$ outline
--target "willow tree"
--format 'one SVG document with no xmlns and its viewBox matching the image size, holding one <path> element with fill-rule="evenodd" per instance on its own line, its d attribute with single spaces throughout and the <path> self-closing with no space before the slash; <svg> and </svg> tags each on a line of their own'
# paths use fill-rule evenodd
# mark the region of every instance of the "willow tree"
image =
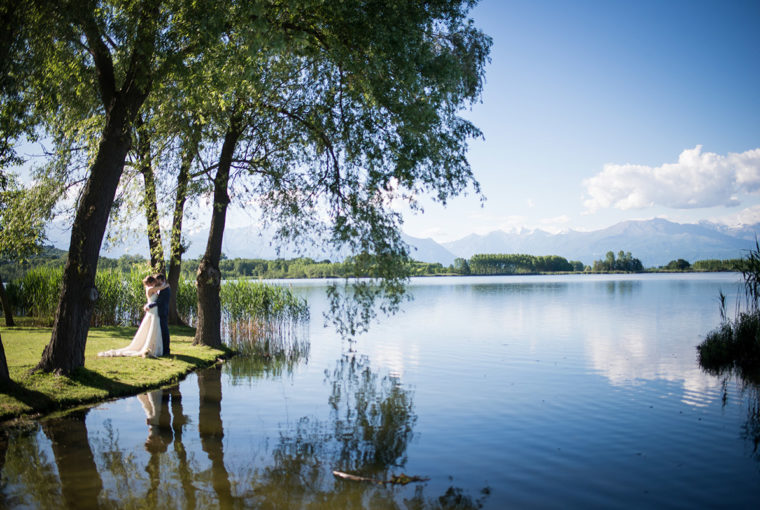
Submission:
<svg viewBox="0 0 760 510">
<path fill-rule="evenodd" d="M 55 188 L 46 182 L 38 182 L 35 186 L 24 187 L 19 184 L 17 178 L 12 175 L 3 175 L 0 181 L 0 259 L 9 259 L 22 263 L 30 256 L 40 251 L 44 237 L 44 228 L 51 216 L 56 197 Z M 6 295 L 2 275 L 0 275 L 0 303 L 3 309 L 7 326 L 14 326 L 12 309 Z M 1 338 L 0 341 L 0 382 L 9 380 L 8 369 Z"/>
<path fill-rule="evenodd" d="M 211 225 L 207 246 L 197 275 L 199 322 L 194 343 L 220 344 L 219 263 L 227 206 L 236 193 L 256 202 L 267 221 L 276 226 L 278 240 L 320 241 L 355 255 L 351 259 L 354 274 L 371 278 L 354 284 L 347 297 L 333 287 L 330 292 L 334 321 L 342 332 L 352 336 L 373 318 L 379 298 L 381 311 L 396 311 L 402 299 L 408 274 L 408 249 L 400 235 L 401 218 L 389 205 L 398 198 L 417 208 L 417 196 L 430 193 L 441 203 L 471 186 L 479 190 L 465 156 L 468 139 L 481 135 L 476 127 L 458 115 L 461 110 L 479 97 L 490 40 L 472 25 L 466 14 L 474 2 L 443 0 L 424 2 L 380 0 L 359 2 L 294 2 L 285 7 L 262 9 L 255 20 L 264 32 L 279 35 L 282 49 L 272 54 L 252 51 L 238 40 L 251 25 L 235 24 L 225 33 L 227 43 L 218 56 L 225 70 L 240 68 L 240 72 L 227 77 L 228 94 L 221 94 L 219 154 L 213 178 L 214 193 Z M 296 71 L 274 80 L 255 80 L 283 67 Z M 246 177 L 238 180 L 239 194 L 230 188 L 234 162 Z M 261 148 L 262 152 L 250 152 L 250 146 Z"/>
<path fill-rule="evenodd" d="M 29 8 L 39 10 L 33 35 L 25 48 L 42 70 L 42 79 L 58 83 L 60 92 L 49 99 L 39 96 L 40 86 L 32 89 L 48 107 L 46 125 L 53 132 L 57 126 L 88 126 L 96 141 L 88 166 L 86 179 L 78 199 L 60 297 L 51 338 L 36 369 L 66 374 L 83 365 L 86 341 L 93 304 L 98 295 L 94 282 L 98 258 L 110 211 L 141 108 L 157 81 L 172 80 L 183 70 L 182 62 L 203 50 L 208 41 L 215 40 L 217 12 L 224 8 L 214 2 L 152 1 L 121 2 L 117 1 L 91 0 L 30 4 Z"/>
</svg>

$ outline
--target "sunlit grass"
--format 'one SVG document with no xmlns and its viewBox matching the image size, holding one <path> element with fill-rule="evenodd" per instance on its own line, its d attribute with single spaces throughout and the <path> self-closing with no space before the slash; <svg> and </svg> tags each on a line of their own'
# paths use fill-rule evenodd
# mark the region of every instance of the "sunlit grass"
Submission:
<svg viewBox="0 0 760 510">
<path fill-rule="evenodd" d="M 191 328 L 171 327 L 171 356 L 154 359 L 148 358 L 97 358 L 97 352 L 126 346 L 136 331 L 135 327 L 107 327 L 90 329 L 85 354 L 85 367 L 79 369 L 70 377 L 58 376 L 50 374 L 29 374 L 29 370 L 39 362 L 43 349 L 50 340 L 51 332 L 49 328 L 30 327 L 0 328 L 0 332 L 12 381 L 10 385 L 0 388 L 0 420 L 6 420 L 19 415 L 43 413 L 120 396 L 135 394 L 143 390 L 175 382 L 194 369 L 210 365 L 220 358 L 228 355 L 230 351 L 191 345 L 195 331 Z"/>
</svg>

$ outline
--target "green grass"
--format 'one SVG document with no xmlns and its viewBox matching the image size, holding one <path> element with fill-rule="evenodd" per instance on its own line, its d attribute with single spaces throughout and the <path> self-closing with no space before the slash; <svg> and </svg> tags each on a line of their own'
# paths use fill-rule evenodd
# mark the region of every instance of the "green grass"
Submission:
<svg viewBox="0 0 760 510">
<path fill-rule="evenodd" d="M 156 359 L 146 358 L 97 358 L 97 352 L 127 346 L 137 329 L 133 327 L 106 327 L 90 329 L 85 354 L 85 366 L 79 369 L 70 377 L 58 376 L 50 374 L 29 374 L 29 370 L 37 364 L 44 348 L 50 342 L 51 332 L 50 328 L 28 327 L 15 327 L 11 328 L 0 326 L 0 331 L 12 382 L 0 388 L 0 422 L 24 415 L 37 415 L 117 397 L 136 394 L 148 389 L 176 382 L 194 369 L 211 365 L 219 359 L 230 355 L 231 351 L 191 345 L 195 330 L 191 328 L 171 327 L 171 356 Z"/>
</svg>

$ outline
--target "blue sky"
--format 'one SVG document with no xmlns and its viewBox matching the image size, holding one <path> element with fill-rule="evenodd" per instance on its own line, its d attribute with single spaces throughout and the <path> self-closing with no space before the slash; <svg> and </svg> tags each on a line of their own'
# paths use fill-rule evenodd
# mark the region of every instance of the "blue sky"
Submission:
<svg viewBox="0 0 760 510">
<path fill-rule="evenodd" d="M 760 222 L 760 1 L 652 0 L 481 0 L 471 14 L 477 26 L 494 39 L 481 103 L 463 114 L 483 130 L 484 140 L 472 141 L 468 159 L 487 199 L 484 205 L 473 193 L 452 199 L 446 207 L 423 198 L 424 215 L 404 211 L 404 232 L 445 243 L 473 233 L 539 228 L 553 232 L 570 229 L 589 230 L 604 228 L 623 220 L 662 217 L 678 222 L 717 221 L 732 225 Z M 233 207 L 227 219 L 230 228 L 257 223 L 256 219 Z"/>
<path fill-rule="evenodd" d="M 442 242 L 499 229 L 531 228 L 588 230 L 606 227 L 623 220 L 662 217 L 681 222 L 708 220 L 730 223 L 760 222 L 760 2 L 718 1 L 615 1 L 484 0 L 471 12 L 478 26 L 494 40 L 481 104 L 464 114 L 483 130 L 485 140 L 472 142 L 469 160 L 487 199 L 483 207 L 474 195 L 453 199 L 446 208 L 428 201 L 423 215 L 405 214 L 405 232 Z"/>
</svg>

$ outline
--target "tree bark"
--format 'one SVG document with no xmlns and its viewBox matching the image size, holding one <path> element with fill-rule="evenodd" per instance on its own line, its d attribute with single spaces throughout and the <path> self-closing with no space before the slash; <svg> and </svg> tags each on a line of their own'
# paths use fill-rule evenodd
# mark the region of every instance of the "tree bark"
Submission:
<svg viewBox="0 0 760 510">
<path fill-rule="evenodd" d="M 222 346 L 221 331 L 221 308 L 220 297 L 221 273 L 219 269 L 227 208 L 229 203 L 228 185 L 233 156 L 238 140 L 241 135 L 240 116 L 233 115 L 221 149 L 217 172 L 214 182 L 214 199 L 210 230 L 205 253 L 200 262 L 197 272 L 198 317 L 193 345 L 205 345 L 217 348 Z"/>
<path fill-rule="evenodd" d="M 10 327 L 15 326 L 15 323 L 13 317 L 13 311 L 9 303 L 5 290 L 4 283 L 0 274 L 0 303 L 2 306 L 4 312 L 6 325 Z"/>
<path fill-rule="evenodd" d="M 123 170 L 125 159 L 131 145 L 131 130 L 139 110 L 149 93 L 152 77 L 150 73 L 155 44 L 155 22 L 159 7 L 158 3 L 146 2 L 138 25 L 134 51 L 121 89 L 117 89 L 113 62 L 108 46 L 104 43 L 97 23 L 91 13 L 80 21 L 85 36 L 91 49 L 96 68 L 100 94 L 105 110 L 105 124 L 95 159 L 78 205 L 72 229 L 68 258 L 64 270 L 61 293 L 57 309 L 50 343 L 45 347 L 40 362 L 33 370 L 67 375 L 83 365 L 86 342 L 93 305 L 99 294 L 94 284 L 100 249 L 118 184 Z"/>
<path fill-rule="evenodd" d="M 156 183 L 152 165 L 151 146 L 149 134 L 145 128 L 142 119 L 138 117 L 137 128 L 137 154 L 139 170 L 144 180 L 144 192 L 143 201 L 146 215 L 151 267 L 154 273 L 165 273 L 166 269 L 159 218 L 156 193 Z"/>
<path fill-rule="evenodd" d="M 114 109 L 108 116 L 105 130 L 73 223 L 68 259 L 65 266 L 61 294 L 55 317 L 51 341 L 46 347 L 36 369 L 67 375 L 77 368 L 84 365 L 84 353 L 93 305 L 99 294 L 94 284 L 99 254 L 111 207 L 123 168 L 125 159 L 130 147 L 129 122 L 125 108 Z"/>
<path fill-rule="evenodd" d="M 0 336 L 0 384 L 10 382 L 9 371 L 2 341 Z"/>
<path fill-rule="evenodd" d="M 197 148 L 197 137 L 193 134 L 184 149 L 178 177 L 171 233 L 169 270 L 167 282 L 173 291 L 170 297 L 168 321 L 173 325 L 185 325 L 184 321 L 180 318 L 177 309 L 177 300 L 181 270 L 181 260 L 185 249 L 182 245 L 182 227 L 190 170 Z"/>
</svg>

